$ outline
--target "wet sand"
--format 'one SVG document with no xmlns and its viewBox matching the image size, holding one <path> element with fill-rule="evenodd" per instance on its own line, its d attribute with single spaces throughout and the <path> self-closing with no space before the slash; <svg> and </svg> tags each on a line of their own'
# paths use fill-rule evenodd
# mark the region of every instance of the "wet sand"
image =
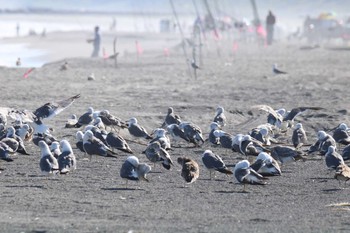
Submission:
<svg viewBox="0 0 350 233">
<path fill-rule="evenodd" d="M 84 154 L 75 149 L 75 154 L 78 158 L 78 168 L 74 173 L 46 178 L 42 176 L 39 167 L 40 151 L 33 143 L 26 143 L 31 156 L 15 155 L 12 164 L 1 161 L 0 188 L 1 196 L 0 229 L 4 232 L 230 232 L 344 232 L 350 231 L 348 207 L 334 208 L 327 205 L 349 201 L 350 189 L 333 178 L 334 172 L 328 170 L 322 157 L 312 156 L 305 162 L 295 162 L 282 167 L 282 176 L 269 178 L 267 186 L 248 186 L 248 193 L 242 193 L 243 187 L 234 177 L 217 174 L 215 179 L 209 181 L 209 173 L 203 166 L 200 155 L 208 148 L 221 156 L 226 164 L 231 168 L 244 157 L 227 149 L 211 147 L 207 142 L 198 149 L 183 143 L 181 148 L 176 147 L 170 153 L 174 161 L 180 156 L 188 156 L 196 160 L 200 166 L 200 177 L 196 182 L 185 187 L 178 163 L 169 171 L 156 166 L 149 175 L 150 182 L 129 182 L 129 189 L 125 189 L 125 181 L 120 178 L 119 171 L 127 155 L 119 151 L 117 159 L 94 156 L 90 163 Z M 161 125 L 170 105 L 186 121 L 192 122 L 200 126 L 206 138 L 217 106 L 224 106 L 228 122 L 224 130 L 232 134 L 243 133 L 266 121 L 266 112 L 250 112 L 252 105 L 267 104 L 276 109 L 283 107 L 289 109 L 300 106 L 313 106 L 324 107 L 321 111 L 304 113 L 296 118 L 296 122 L 302 122 L 311 143 L 315 142 L 316 132 L 321 129 L 328 130 L 342 122 L 349 123 L 348 82 L 350 75 L 347 51 L 337 51 L 320 48 L 312 50 L 300 50 L 297 44 L 280 44 L 257 50 L 255 45 L 240 45 L 233 57 L 218 58 L 215 51 L 205 53 L 203 65 L 196 81 L 187 74 L 185 63 L 180 50 L 172 50 L 170 58 L 165 58 L 161 52 L 146 53 L 136 62 L 135 54 L 126 58 L 119 58 L 119 68 L 115 69 L 111 60 L 66 57 L 70 67 L 67 71 L 59 71 L 62 60 L 37 68 L 26 80 L 21 77 L 27 68 L 1 68 L 3 88 L 1 92 L 2 106 L 24 108 L 33 110 L 47 102 L 61 99 L 80 93 L 81 97 L 71 107 L 46 123 L 56 130 L 52 133 L 59 139 L 67 138 L 74 146 L 76 129 L 63 129 L 66 119 L 72 114 L 82 115 L 90 105 L 98 110 L 108 109 L 111 113 L 125 120 L 135 116 L 149 132 Z M 140 153 L 145 149 L 146 139 L 128 143 L 141 162 L 148 162 L 146 156 Z M 289 75 L 274 76 L 271 70 L 274 62 Z M 135 141 L 125 129 L 119 132 L 126 139 Z M 91 72 L 97 78 L 93 81 L 86 80 Z M 290 144 L 291 136 L 289 132 L 284 143 Z"/>
</svg>

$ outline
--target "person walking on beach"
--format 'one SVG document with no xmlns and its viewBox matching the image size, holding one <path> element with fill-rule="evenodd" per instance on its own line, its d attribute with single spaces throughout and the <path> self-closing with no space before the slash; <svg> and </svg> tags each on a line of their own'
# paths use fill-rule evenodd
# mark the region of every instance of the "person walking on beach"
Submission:
<svg viewBox="0 0 350 233">
<path fill-rule="evenodd" d="M 275 22 L 276 24 L 276 19 L 275 15 L 270 11 L 272 10 L 270 10 L 267 16 L 266 20 L 266 24 L 267 40 L 267 44 L 270 45 L 271 45 L 273 41 L 274 28 Z"/>
<path fill-rule="evenodd" d="M 92 43 L 93 45 L 93 51 L 91 55 L 91 57 L 98 57 L 99 55 L 101 39 L 99 32 L 99 26 L 96 26 L 94 30 L 95 34 L 93 39 L 88 39 L 87 41 L 88 43 Z"/>
</svg>

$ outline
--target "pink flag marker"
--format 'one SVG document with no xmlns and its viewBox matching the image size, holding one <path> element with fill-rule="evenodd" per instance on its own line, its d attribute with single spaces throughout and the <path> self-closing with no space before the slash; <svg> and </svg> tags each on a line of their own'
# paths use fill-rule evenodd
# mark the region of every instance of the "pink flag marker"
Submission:
<svg viewBox="0 0 350 233">
<path fill-rule="evenodd" d="M 23 78 L 28 78 L 29 74 L 36 68 L 31 68 L 29 69 L 24 73 Z"/>
<path fill-rule="evenodd" d="M 105 50 L 105 48 L 103 48 L 103 59 L 106 59 L 104 60 L 108 59 L 109 56 L 108 55 Z"/>
<path fill-rule="evenodd" d="M 164 51 L 164 56 L 167 57 L 171 56 L 170 55 L 169 49 L 168 48 L 164 48 L 163 53 Z"/>
<path fill-rule="evenodd" d="M 136 48 L 137 52 L 138 55 L 142 55 L 143 51 L 142 47 L 141 46 L 138 41 L 135 41 Z"/>
</svg>

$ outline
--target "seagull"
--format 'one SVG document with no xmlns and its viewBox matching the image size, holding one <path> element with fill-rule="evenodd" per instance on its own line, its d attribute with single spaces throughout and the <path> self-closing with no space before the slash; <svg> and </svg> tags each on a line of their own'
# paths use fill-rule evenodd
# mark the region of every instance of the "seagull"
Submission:
<svg viewBox="0 0 350 233">
<path fill-rule="evenodd" d="M 178 157 L 177 162 L 182 166 L 181 175 L 182 176 L 186 183 L 190 184 L 196 181 L 199 176 L 199 167 L 197 163 L 193 160 L 187 157 Z"/>
<path fill-rule="evenodd" d="M 191 143 L 195 144 L 195 146 L 199 146 L 199 143 L 204 143 L 204 141 L 201 129 L 196 125 L 192 123 L 184 122 L 179 124 L 179 128 L 183 130 L 185 137 L 188 138 Z"/>
<path fill-rule="evenodd" d="M 220 145 L 220 139 L 214 135 L 214 133 L 216 130 L 220 130 L 221 129 L 219 125 L 217 124 L 219 123 L 213 122 L 210 125 L 210 132 L 208 138 L 208 140 L 211 144 L 216 145 Z"/>
<path fill-rule="evenodd" d="M 58 156 L 62 153 L 60 147 L 60 143 L 57 141 L 53 142 L 52 143 L 50 146 L 50 150 L 53 155 L 57 160 L 58 158 Z"/>
<path fill-rule="evenodd" d="M 307 141 L 307 137 L 304 129 L 301 123 L 297 123 L 293 132 L 292 137 L 293 146 L 297 149 L 301 148 Z"/>
<path fill-rule="evenodd" d="M 66 61 L 61 65 L 60 70 L 60 71 L 64 71 L 68 69 L 68 62 Z"/>
<path fill-rule="evenodd" d="M 16 67 L 21 66 L 21 59 L 18 57 L 16 61 L 16 66 L 18 66 Z"/>
<path fill-rule="evenodd" d="M 41 141 L 38 143 L 38 147 L 39 145 L 41 151 L 40 168 L 43 174 L 47 175 L 52 174 L 58 173 L 59 169 L 58 161 L 57 160 L 52 154 L 48 146 L 45 142 L 46 141 Z"/>
<path fill-rule="evenodd" d="M 98 117 L 94 118 L 94 120 L 93 125 L 101 130 L 105 130 L 106 128 L 100 117 Z"/>
<path fill-rule="evenodd" d="M 107 144 L 111 147 L 112 151 L 113 149 L 117 149 L 127 153 L 132 154 L 133 152 L 130 148 L 128 144 L 127 143 L 124 138 L 116 133 L 111 132 L 107 134 L 106 140 Z"/>
<path fill-rule="evenodd" d="M 344 164 L 344 161 L 341 155 L 335 151 L 335 147 L 333 146 L 329 146 L 328 149 L 327 153 L 325 155 L 325 160 L 326 164 L 329 169 L 336 169 L 340 164 Z"/>
<path fill-rule="evenodd" d="M 32 140 L 35 145 L 40 146 L 38 145 L 41 140 L 45 141 L 46 144 L 51 145 L 53 142 L 58 141 L 53 135 L 46 133 L 41 133 L 43 134 L 38 133 L 33 135 L 33 139 Z"/>
<path fill-rule="evenodd" d="M 89 131 L 86 131 L 83 137 L 83 145 L 85 152 L 89 155 L 89 159 L 91 162 L 92 155 L 97 155 L 107 157 L 116 157 L 116 154 L 107 146 L 100 140 L 94 136 L 92 131 L 88 130 Z"/>
<path fill-rule="evenodd" d="M 233 135 L 232 142 L 232 150 L 235 152 L 242 153 L 244 152 L 241 152 L 241 142 L 243 139 L 244 135 L 242 134 L 238 134 L 234 136 Z"/>
<path fill-rule="evenodd" d="M 155 138 L 150 141 L 150 143 L 156 142 L 156 141 L 160 143 L 161 147 L 166 150 L 171 150 L 171 145 L 169 137 L 166 134 L 166 133 L 165 129 L 161 128 L 159 128 L 154 130 Z"/>
<path fill-rule="evenodd" d="M 174 108 L 170 107 L 169 106 L 167 114 L 164 121 L 162 125 L 162 128 L 164 128 L 172 124 L 177 124 L 178 126 L 181 122 L 181 119 L 179 115 L 175 114 L 173 109 Z"/>
<path fill-rule="evenodd" d="M 277 64 L 273 64 L 273 69 L 272 70 L 274 74 L 287 74 L 287 72 L 279 70 L 277 67 Z"/>
<path fill-rule="evenodd" d="M 260 152 L 264 151 L 268 151 L 262 144 L 262 143 L 257 140 L 253 138 L 249 135 L 244 135 L 238 138 L 239 142 L 239 150 L 238 152 L 242 154 L 247 156 L 250 155 L 257 156 Z"/>
<path fill-rule="evenodd" d="M 252 169 L 248 160 L 242 160 L 235 165 L 234 171 L 234 175 L 238 182 L 239 182 L 244 184 L 243 192 L 246 192 L 246 184 L 259 185 L 265 185 L 267 184 L 266 179 L 261 175 Z"/>
<path fill-rule="evenodd" d="M 61 140 L 60 143 L 61 149 L 62 147 L 62 152 L 59 156 L 58 158 L 58 162 L 59 166 L 60 174 L 66 174 L 74 170 L 76 170 L 76 158 L 71 147 L 70 143 L 66 140 Z"/>
<path fill-rule="evenodd" d="M 270 175 L 271 176 L 277 175 L 281 175 L 281 170 L 279 165 L 277 161 L 267 153 L 265 152 L 260 152 L 256 160 L 250 167 L 254 169 L 255 171 L 264 176 Z M 255 169 L 255 165 L 258 165 L 257 169 Z"/>
<path fill-rule="evenodd" d="M 309 154 L 314 152 L 317 151 L 322 155 L 324 155 L 327 153 L 329 145 L 330 146 L 332 146 L 336 148 L 336 143 L 332 136 L 328 134 L 324 131 L 318 131 L 317 136 L 318 140 L 312 145 L 310 147 L 308 151 Z"/>
<path fill-rule="evenodd" d="M 276 160 L 282 163 L 282 164 L 290 162 L 295 161 L 302 159 L 305 161 L 305 157 L 303 157 L 303 153 L 300 151 L 298 151 L 291 147 L 287 146 L 276 146 L 272 148 L 271 149 L 271 156 Z"/>
<path fill-rule="evenodd" d="M 73 113 L 70 117 L 69 119 L 68 117 L 66 124 L 65 123 L 65 128 L 75 128 L 76 123 L 77 125 L 78 120 L 76 115 L 74 114 Z"/>
<path fill-rule="evenodd" d="M 17 135 L 24 141 L 28 141 L 32 140 L 32 136 L 34 132 L 34 129 L 28 124 L 23 124 L 19 126 L 16 130 L 16 135 Z"/>
<path fill-rule="evenodd" d="M 128 180 L 132 180 L 136 181 L 143 180 L 149 182 L 148 178 L 145 176 L 151 171 L 151 167 L 147 164 L 143 163 L 139 163 L 138 157 L 134 156 L 129 156 L 123 164 L 120 170 L 120 174 L 121 178 L 126 179 L 126 190 L 127 188 Z"/>
<path fill-rule="evenodd" d="M 271 142 L 277 143 L 277 141 L 269 136 L 269 129 L 267 127 L 263 126 L 259 127 L 252 129 L 249 135 L 253 138 L 260 142 L 264 145 L 269 146 L 271 145 Z"/>
<path fill-rule="evenodd" d="M 190 141 L 187 137 L 182 129 L 180 129 L 179 125 L 175 124 L 171 124 L 167 126 L 167 130 L 170 135 L 171 135 L 174 140 L 174 141 L 178 141 L 180 138 L 188 142 L 190 142 Z"/>
<path fill-rule="evenodd" d="M 102 110 L 99 114 L 99 116 L 106 127 L 109 126 L 109 127 L 113 127 L 115 126 L 121 128 L 126 128 L 128 127 L 126 123 L 119 118 L 111 114 L 110 113 L 108 110 Z"/>
<path fill-rule="evenodd" d="M 223 148 L 232 149 L 232 148 L 233 140 L 232 142 L 233 137 L 232 135 L 228 133 L 221 130 L 215 130 L 213 133 L 215 137 L 219 139 L 219 143 Z"/>
<path fill-rule="evenodd" d="M 334 178 L 340 181 L 343 180 L 345 185 L 346 185 L 346 183 L 350 178 L 350 168 L 345 164 L 341 164 L 336 168 L 336 172 Z"/>
<path fill-rule="evenodd" d="M 161 147 L 161 143 L 157 141 L 150 143 L 147 147 L 145 151 L 141 152 L 144 153 L 149 160 L 155 164 L 156 163 L 162 163 L 163 167 L 168 170 L 171 168 L 171 165 L 174 165 L 172 160 L 169 154 L 165 149 Z"/>
<path fill-rule="evenodd" d="M 134 117 L 133 117 L 127 122 L 128 124 L 128 129 L 130 134 L 135 137 L 140 137 L 148 139 L 152 139 L 151 135 L 146 131 L 146 129 L 139 125 L 137 119 Z"/>
<path fill-rule="evenodd" d="M 12 148 L 10 148 L 4 143 L 0 141 L 0 159 L 8 162 L 12 162 L 13 160 L 14 159 L 10 158 L 9 154 L 12 153 L 13 153 L 11 149 Z"/>
<path fill-rule="evenodd" d="M 10 126 L 7 130 L 7 132 L 6 137 L 1 140 L 9 145 L 8 143 L 12 144 L 12 146 L 11 146 L 13 149 L 16 148 L 15 151 L 21 154 L 28 155 L 30 154 L 26 151 L 26 149 L 23 140 L 19 136 L 15 134 L 15 130 L 14 127 Z"/>
<path fill-rule="evenodd" d="M 82 131 L 77 131 L 76 136 L 76 141 L 77 139 L 76 146 L 81 152 L 82 152 L 86 153 L 84 149 L 83 142 L 83 137 L 84 135 Z"/>
<path fill-rule="evenodd" d="M 333 134 L 333 137 L 335 141 L 341 144 L 345 145 L 349 145 L 350 143 L 350 137 L 348 133 L 349 128 L 347 126 L 345 123 L 341 123 L 335 130 Z"/>
<path fill-rule="evenodd" d="M 214 118 L 213 122 L 216 122 L 221 128 L 225 126 L 226 124 L 226 117 L 224 113 L 224 108 L 220 106 L 216 108 L 216 114 Z"/>
<path fill-rule="evenodd" d="M 86 112 L 78 118 L 78 120 L 76 124 L 75 125 L 76 128 L 80 128 L 82 126 L 88 125 L 93 122 L 94 118 L 93 117 L 94 109 L 91 107 L 89 107 L 87 111 L 88 112 Z"/>
<path fill-rule="evenodd" d="M 233 174 L 231 170 L 227 169 L 225 163 L 224 163 L 219 155 L 215 154 L 210 150 L 205 150 L 205 151 L 202 155 L 202 161 L 205 167 L 209 170 L 210 174 L 210 181 L 212 178 L 212 171 L 217 171 L 226 174 Z"/>
</svg>

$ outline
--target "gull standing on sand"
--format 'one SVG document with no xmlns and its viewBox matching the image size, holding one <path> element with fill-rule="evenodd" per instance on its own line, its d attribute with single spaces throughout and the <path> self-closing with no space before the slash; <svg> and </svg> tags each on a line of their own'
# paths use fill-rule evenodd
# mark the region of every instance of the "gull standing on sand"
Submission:
<svg viewBox="0 0 350 233">
<path fill-rule="evenodd" d="M 215 137 L 219 139 L 219 143 L 223 148 L 232 149 L 232 145 L 233 143 L 232 141 L 233 137 L 232 135 L 221 130 L 215 130 L 213 133 Z"/>
<path fill-rule="evenodd" d="M 231 170 L 227 169 L 225 163 L 224 163 L 219 155 L 215 154 L 210 150 L 206 150 L 202 155 L 202 161 L 205 167 L 209 170 L 210 174 L 210 181 L 212 178 L 212 173 L 213 171 L 217 171 L 226 174 L 233 174 Z"/>
<path fill-rule="evenodd" d="M 171 145 L 169 137 L 166 134 L 166 130 L 162 128 L 156 128 L 153 133 L 156 135 L 155 138 L 150 141 L 150 143 L 156 142 L 156 141 L 160 143 L 161 147 L 166 150 L 171 150 Z"/>
<path fill-rule="evenodd" d="M 211 144 L 216 145 L 220 145 L 220 143 L 219 138 L 214 135 L 215 130 L 220 130 L 220 127 L 216 122 L 212 122 L 210 125 L 210 130 L 208 138 L 208 140 Z"/>
<path fill-rule="evenodd" d="M 38 147 L 39 145 L 41 151 L 40 168 L 42 173 L 46 175 L 57 173 L 58 173 L 59 169 L 58 161 L 57 160 L 52 154 L 48 146 L 44 141 L 40 141 L 38 144 Z"/>
<path fill-rule="evenodd" d="M 301 148 L 307 141 L 307 137 L 304 129 L 301 123 L 297 123 L 295 126 L 295 128 L 292 135 L 292 140 L 293 146 L 297 149 Z"/>
<path fill-rule="evenodd" d="M 161 145 L 159 141 L 155 141 L 155 142 L 150 143 L 147 147 L 145 151 L 141 152 L 144 153 L 149 160 L 155 164 L 156 163 L 161 163 L 165 169 L 169 170 L 171 167 L 171 165 L 174 165 L 172 160 L 169 154 L 165 149 L 161 147 Z"/>
<path fill-rule="evenodd" d="M 111 114 L 110 113 L 108 110 L 102 110 L 99 114 L 99 116 L 106 127 L 113 127 L 115 126 L 121 128 L 126 128 L 128 127 L 126 123 L 119 118 Z"/>
<path fill-rule="evenodd" d="M 226 117 L 224 113 L 224 108 L 220 106 L 216 108 L 216 114 L 214 118 L 213 122 L 216 122 L 221 128 L 225 126 L 226 124 Z"/>
<path fill-rule="evenodd" d="M 50 150 L 52 154 L 53 154 L 56 159 L 58 159 L 58 156 L 62 153 L 60 149 L 60 143 L 57 141 L 53 142 L 52 143 L 50 146 Z"/>
<path fill-rule="evenodd" d="M 86 153 L 84 149 L 83 142 L 83 137 L 84 135 L 82 131 L 77 131 L 76 136 L 76 141 L 77 139 L 76 146 L 81 152 L 82 152 Z"/>
<path fill-rule="evenodd" d="M 152 139 L 151 135 L 147 132 L 145 128 L 139 125 L 137 119 L 134 117 L 133 117 L 127 122 L 128 124 L 128 130 L 131 135 L 135 137 L 141 137 L 147 139 Z"/>
<path fill-rule="evenodd" d="M 186 141 L 186 142 L 190 142 L 190 141 L 186 136 L 183 130 L 181 129 L 180 129 L 179 125 L 175 124 L 170 124 L 172 125 L 168 125 L 167 128 L 168 133 L 171 135 L 174 141 L 178 141 L 180 138 Z"/>
<path fill-rule="evenodd" d="M 76 170 L 76 158 L 71 147 L 70 143 L 66 140 L 61 140 L 60 145 L 62 149 L 62 153 L 59 155 L 58 159 L 59 169 L 61 174 L 66 174 L 74 170 Z"/>
<path fill-rule="evenodd" d="M 246 192 L 246 184 L 259 185 L 267 185 L 266 178 L 265 178 L 250 167 L 250 164 L 248 160 L 242 160 L 235 165 L 234 171 L 234 175 L 238 182 L 243 183 L 244 185 L 243 192 Z"/>
<path fill-rule="evenodd" d="M 91 107 L 89 107 L 87 111 L 88 112 L 86 112 L 78 118 L 78 120 L 76 124 L 75 125 L 76 128 L 80 128 L 82 126 L 88 125 L 93 122 L 94 118 L 93 117 L 94 109 Z"/>
<path fill-rule="evenodd" d="M 200 127 L 192 123 L 184 122 L 179 124 L 179 128 L 183 130 L 185 137 L 188 138 L 191 143 L 195 144 L 195 146 L 199 146 L 199 143 L 203 144 L 204 142 L 203 136 Z"/>
<path fill-rule="evenodd" d="M 120 174 L 121 178 L 126 179 L 126 187 L 127 189 L 128 180 L 132 180 L 136 181 L 143 180 L 149 182 L 148 178 L 146 177 L 149 172 L 151 171 L 151 167 L 147 164 L 143 163 L 139 163 L 139 159 L 135 156 L 129 156 L 123 164 L 120 170 Z"/>
<path fill-rule="evenodd" d="M 186 183 L 190 184 L 194 182 L 198 179 L 199 175 L 199 167 L 197 163 L 193 160 L 187 157 L 178 157 L 177 162 L 182 166 L 181 175 L 185 181 Z"/>
</svg>

